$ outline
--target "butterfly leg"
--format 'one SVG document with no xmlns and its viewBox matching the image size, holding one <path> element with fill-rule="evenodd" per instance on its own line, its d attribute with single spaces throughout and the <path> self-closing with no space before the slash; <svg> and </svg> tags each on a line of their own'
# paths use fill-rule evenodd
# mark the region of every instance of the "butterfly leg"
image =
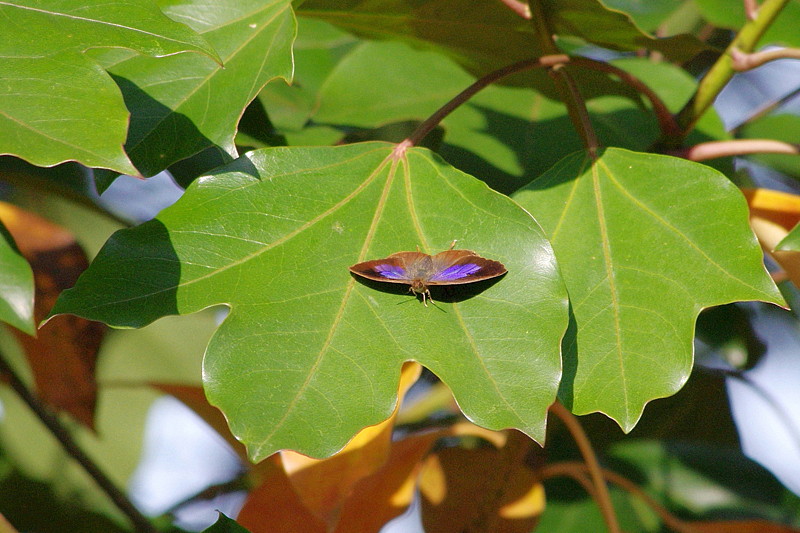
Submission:
<svg viewBox="0 0 800 533">
<path fill-rule="evenodd" d="M 421 293 L 423 297 L 423 303 L 427 308 L 427 301 L 429 301 L 433 303 L 433 300 L 429 289 L 425 288 L 427 289 Z"/>
<path fill-rule="evenodd" d="M 421 295 L 423 300 L 423 304 L 427 307 L 427 301 L 433 302 L 430 291 L 427 287 L 423 287 L 415 289 L 413 286 L 409 288 L 409 292 L 413 293 L 416 296 Z"/>
</svg>

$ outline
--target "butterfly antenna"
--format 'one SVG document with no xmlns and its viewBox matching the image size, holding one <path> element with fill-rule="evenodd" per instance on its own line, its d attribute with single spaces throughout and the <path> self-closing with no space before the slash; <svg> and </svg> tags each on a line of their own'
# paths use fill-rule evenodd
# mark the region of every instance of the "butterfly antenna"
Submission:
<svg viewBox="0 0 800 533">
<path fill-rule="evenodd" d="M 453 250 L 457 242 L 457 239 L 454 239 L 451 244 L 449 248 L 449 250 Z"/>
</svg>

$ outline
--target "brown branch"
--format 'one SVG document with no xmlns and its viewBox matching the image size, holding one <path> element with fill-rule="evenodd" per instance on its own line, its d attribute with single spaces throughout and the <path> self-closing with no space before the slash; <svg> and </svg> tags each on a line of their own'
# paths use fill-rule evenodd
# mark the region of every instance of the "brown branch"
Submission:
<svg viewBox="0 0 800 533">
<path fill-rule="evenodd" d="M 595 156 L 598 146 L 597 138 L 591 123 L 585 103 L 571 74 L 561 65 L 557 65 L 550 69 L 548 73 L 553 80 L 562 101 L 567 108 L 568 114 L 591 156 Z M 532 15 L 531 22 L 539 48 L 544 52 L 550 54 L 558 54 L 560 51 L 555 41 L 555 31 L 551 24 L 545 8 L 541 2 L 535 1 L 531 6 Z"/>
<path fill-rule="evenodd" d="M 583 57 L 571 57 L 569 62 L 577 66 L 590 69 L 609 73 L 617 77 L 622 81 L 646 97 L 650 102 L 656 115 L 662 133 L 667 136 L 680 135 L 680 128 L 676 120 L 661 98 L 648 86 L 632 74 L 622 69 L 611 64 Z"/>
<path fill-rule="evenodd" d="M 749 154 L 768 153 L 794 155 L 800 155 L 800 144 L 792 144 L 770 139 L 735 139 L 723 141 L 713 141 L 702 143 L 689 147 L 670 151 L 670 155 L 694 161 L 701 161 L 718 158 L 744 155 Z"/>
<path fill-rule="evenodd" d="M 157 529 L 149 521 L 131 502 L 124 493 L 120 490 L 76 443 L 69 432 L 64 428 L 58 419 L 29 389 L 0 353 L 0 374 L 5 374 L 12 388 L 17 394 L 28 406 L 60 443 L 67 453 L 77 461 L 114 503 L 123 514 L 127 516 L 138 532 L 143 533 L 158 533 Z"/>
<path fill-rule="evenodd" d="M 603 475 L 600 465 L 588 438 L 574 415 L 557 400 L 550 408 L 550 412 L 559 417 L 569 431 L 580 451 L 586 465 L 587 470 L 594 486 L 594 495 L 610 533 L 620 533 L 620 528 Z"/>
<path fill-rule="evenodd" d="M 586 104 L 572 76 L 563 68 L 563 63 L 552 68 L 549 73 L 558 87 L 560 87 L 562 93 L 566 93 L 566 98 L 564 98 L 568 113 L 574 125 L 583 139 L 586 148 L 592 158 L 596 158 L 599 142 L 591 122 Z"/>
<path fill-rule="evenodd" d="M 796 48 L 781 48 L 750 53 L 746 53 L 733 46 L 730 51 L 730 55 L 732 59 L 732 68 L 737 71 L 744 71 L 752 69 L 762 65 L 768 62 L 780 59 L 800 59 L 800 49 Z"/>
<path fill-rule="evenodd" d="M 398 150 L 400 156 L 408 147 L 416 145 L 447 116 L 481 90 L 505 77 L 517 73 L 538 68 L 554 68 L 567 64 L 573 64 L 578 67 L 599 71 L 612 74 L 647 98 L 650 102 L 656 115 L 662 133 L 666 136 L 680 135 L 680 129 L 675 119 L 663 101 L 654 91 L 635 76 L 611 64 L 583 57 L 573 57 L 563 54 L 553 54 L 518 62 L 494 71 L 479 79 L 444 105 L 422 123 L 418 127 L 404 142 L 404 146 Z M 588 118 L 588 114 L 572 111 L 578 127 L 582 130 L 588 129 L 587 147 L 593 143 L 596 149 L 597 140 Z M 575 85 L 565 81 L 563 88 L 569 92 L 570 99 L 579 98 L 583 102 Z"/>
<path fill-rule="evenodd" d="M 587 474 L 587 470 L 585 464 L 577 461 L 565 461 L 554 463 L 543 466 L 537 473 L 543 482 L 549 479 L 559 477 L 567 477 L 571 478 L 582 486 L 587 493 L 593 498 L 595 493 L 594 486 Z"/>
<path fill-rule="evenodd" d="M 556 54 L 528 60 L 524 60 L 491 72 L 476 81 L 444 105 L 422 123 L 416 129 L 404 142 L 411 146 L 416 145 L 448 115 L 478 92 L 492 83 L 512 74 L 537 68 L 547 68 L 569 60 L 568 55 Z"/>
<path fill-rule="evenodd" d="M 677 518 L 664 507 L 637 485 L 628 479 L 610 470 L 603 469 L 602 474 L 605 479 L 615 484 L 644 501 L 661 519 L 664 524 L 670 529 L 680 532 L 691 530 L 691 525 Z M 562 462 L 544 466 L 540 473 L 543 479 L 561 476 L 566 476 L 574 479 L 580 483 L 580 477 L 584 477 L 588 469 L 585 464 L 578 462 Z"/>
<path fill-rule="evenodd" d="M 517 0 L 499 0 L 508 7 L 514 12 L 523 18 L 529 20 L 532 18 L 530 7 L 527 3 Z"/>
</svg>

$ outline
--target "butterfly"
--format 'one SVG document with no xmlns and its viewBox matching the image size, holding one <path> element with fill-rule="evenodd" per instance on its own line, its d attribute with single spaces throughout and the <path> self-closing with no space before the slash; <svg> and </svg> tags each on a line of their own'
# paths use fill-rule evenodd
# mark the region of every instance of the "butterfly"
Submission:
<svg viewBox="0 0 800 533">
<path fill-rule="evenodd" d="M 385 258 L 358 263 L 349 268 L 350 272 L 367 279 L 384 282 L 406 284 L 410 285 L 410 291 L 417 295 L 422 295 L 423 302 L 427 307 L 427 300 L 432 300 L 428 286 L 462 284 L 489 279 L 503 275 L 508 271 L 501 262 L 484 258 L 469 250 L 456 250 L 450 249 L 432 256 L 421 252 L 397 252 Z"/>
</svg>

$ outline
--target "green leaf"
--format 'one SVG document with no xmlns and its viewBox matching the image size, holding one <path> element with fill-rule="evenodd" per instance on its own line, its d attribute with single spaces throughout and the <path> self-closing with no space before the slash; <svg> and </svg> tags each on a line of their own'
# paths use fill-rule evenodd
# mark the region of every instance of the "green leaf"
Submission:
<svg viewBox="0 0 800 533">
<path fill-rule="evenodd" d="M 163 395 L 150 387 L 150 382 L 200 384 L 200 366 L 205 345 L 215 328 L 213 313 L 206 312 L 187 317 L 169 317 L 140 330 L 111 331 L 102 347 L 102 364 L 98 367 L 99 397 L 96 432 L 90 431 L 66 418 L 61 418 L 81 447 L 119 487 L 125 487 L 140 461 L 143 433 L 152 401 Z M 0 504 L 6 517 L 19 517 L 15 523 L 30 531 L 52 531 L 54 516 L 60 519 L 58 531 L 81 533 L 88 531 L 117 531 L 109 527 L 91 527 L 86 525 L 112 517 L 127 528 L 127 520 L 78 464 L 71 458 L 31 412 L 8 387 L 0 387 L 0 400 L 3 410 L 0 426 L 0 458 L 6 454 L 17 469 L 12 479 L 4 480 L 0 461 Z M 30 373 L 23 354 L 4 337 L 0 337 L 0 349 L 12 359 L 19 375 Z M 29 486 L 31 491 L 38 489 L 33 500 L 24 500 L 28 505 L 18 503 Z M 31 506 L 42 500 L 42 516 L 31 516 Z M 10 485 L 22 475 L 26 478 L 22 487 Z M 48 493 L 41 490 L 45 483 L 53 491 L 47 508 Z M 86 516 L 89 509 L 99 516 Z M 79 522 L 82 510 L 84 523 Z"/>
<path fill-rule="evenodd" d="M 338 63 L 359 40 L 331 25 L 319 20 L 299 18 L 298 23 L 298 33 L 293 49 L 295 64 L 295 75 L 290 86 L 279 81 L 268 84 L 259 95 L 259 99 L 263 104 L 269 115 L 271 122 L 279 131 L 301 131 L 315 112 L 318 105 L 318 93 L 324 85 L 330 73 Z"/>
<path fill-rule="evenodd" d="M 610 148 L 603 150 L 595 162 L 583 153 L 570 155 L 514 197 L 539 220 L 554 246 L 570 297 L 573 321 L 564 344 L 564 377 L 559 397 L 578 414 L 600 411 L 617 421 L 626 432 L 634 427 L 648 401 L 673 394 L 684 384 L 692 368 L 694 323 L 702 308 L 742 300 L 761 300 L 779 304 L 784 301 L 762 264 L 762 254 L 748 224 L 748 210 L 742 194 L 722 175 L 709 167 L 675 158 Z"/>
<path fill-rule="evenodd" d="M 83 51 L 92 48 L 119 47 L 134 50 L 140 53 L 155 56 L 164 56 L 192 50 L 216 58 L 214 50 L 203 38 L 187 27 L 166 17 L 153 2 L 138 0 L 117 0 L 112 4 L 87 2 L 83 0 L 65 0 L 44 5 L 38 0 L 18 0 L 0 5 L 0 16 L 5 20 L 15 22 L 6 28 L 5 38 L 0 48 L 0 57 L 41 57 L 51 55 L 55 52 L 68 50 Z"/>
<path fill-rule="evenodd" d="M 3 509 L 2 518 L 15 526 L 10 528 L 0 519 L 0 533 L 17 533 L 21 531 L 32 531 L 41 532 L 52 531 L 56 522 L 59 533 L 83 533 L 87 531 L 101 531 L 105 533 L 129 533 L 131 528 L 123 526 L 122 519 L 117 524 L 108 517 L 84 507 L 73 498 L 69 499 L 56 492 L 50 484 L 31 478 L 14 463 L 13 458 L 6 458 L 0 445 L 0 505 Z"/>
<path fill-rule="evenodd" d="M 19 252 L 13 238 L 4 225 L 0 222 L 0 320 L 13 326 L 30 335 L 35 335 L 36 329 L 33 316 L 34 292 L 34 282 L 32 269 L 27 261 Z"/>
<path fill-rule="evenodd" d="M 194 28 L 212 43 L 221 56 L 224 68 L 209 58 L 193 54 L 183 54 L 157 59 L 116 52 L 96 54 L 120 86 L 131 115 L 130 131 L 124 148 L 143 176 L 151 176 L 163 170 L 173 163 L 213 146 L 233 159 L 238 156 L 234 141 L 237 124 L 247 106 L 270 80 L 279 77 L 290 79 L 292 74 L 291 47 L 295 32 L 295 23 L 289 0 L 230 0 L 215 3 L 213 10 L 198 0 L 189 0 L 179 3 L 164 1 L 164 12 Z"/>
<path fill-rule="evenodd" d="M 800 225 L 793 228 L 778 244 L 775 248 L 776 251 L 800 251 L 800 229 Z"/>
<path fill-rule="evenodd" d="M 298 7 L 299 15 L 328 21 L 357 35 L 372 39 L 394 39 L 445 52 L 470 72 L 480 77 L 504 65 L 543 55 L 532 23 L 523 19 L 501 4 L 466 0 L 443 2 L 410 3 L 402 0 L 385 1 L 369 0 L 307 0 Z M 672 60 L 685 61 L 706 48 L 699 40 L 687 35 L 656 40 L 638 29 L 627 15 L 606 8 L 597 0 L 545 0 L 540 2 L 548 27 L 558 36 L 578 37 L 598 45 L 618 50 L 633 50 L 644 48 L 660 51 Z M 543 71 L 531 74 L 538 89 L 549 88 L 550 83 Z M 580 73 L 596 80 L 601 79 L 590 73 Z"/>
<path fill-rule="evenodd" d="M 73 51 L 68 51 L 40 58 L 12 57 L 0 59 L 0 153 L 15 155 L 35 165 L 49 166 L 68 161 L 78 161 L 88 166 L 112 169 L 121 173 L 137 174 L 136 170 L 122 149 L 127 130 L 128 111 L 116 85 L 102 68 L 84 55 Z"/>
<path fill-rule="evenodd" d="M 638 26 L 647 31 L 655 31 L 671 13 L 678 9 L 681 4 L 685 3 L 685 0 L 647 0 L 645 3 L 640 0 L 604 0 L 604 4 L 610 8 L 624 12 L 633 19 Z"/>
<path fill-rule="evenodd" d="M 21 159 L 10 156 L 0 156 L 0 173 L 5 181 L 17 187 L 53 191 L 57 191 L 58 195 L 72 200 L 78 203 L 94 205 L 95 201 L 90 188 L 90 180 L 87 175 L 87 169 L 83 166 L 73 162 L 63 164 L 52 167 L 41 167 L 30 164 Z"/>
<path fill-rule="evenodd" d="M 192 50 L 216 58 L 215 52 L 205 40 L 187 27 L 166 17 L 150 2 L 122 0 L 112 4 L 68 0 L 42 7 L 41 2 L 21 1 L 0 5 L 0 18 L 15 22 L 4 27 L 4 37 L 0 49 L 0 153 L 16 155 L 36 165 L 49 166 L 73 160 L 92 167 L 100 167 L 131 174 L 137 173 L 122 149 L 126 134 L 128 113 L 115 84 L 101 68 L 81 52 L 91 48 L 123 47 L 141 53 L 160 57 Z"/>
<path fill-rule="evenodd" d="M 640 30 L 628 14 L 605 7 L 599 0 L 532 0 L 541 2 L 549 19 L 548 23 L 558 35 L 562 35 L 582 38 L 590 43 L 613 50 L 628 51 L 643 49 L 659 52 L 672 61 L 687 61 L 700 52 L 709 48 L 694 36 L 686 34 L 661 38 L 655 38 Z"/>
<path fill-rule="evenodd" d="M 220 512 L 216 523 L 202 531 L 204 533 L 248 533 L 249 531 L 227 516 Z"/>
<path fill-rule="evenodd" d="M 136 330 L 111 330 L 103 345 L 102 380 L 124 387 L 138 386 L 154 383 L 201 385 L 201 377 L 198 371 L 202 363 L 202 358 L 207 344 L 218 324 L 217 313 L 206 311 L 187 317 L 166 317 L 144 328 Z"/>
<path fill-rule="evenodd" d="M 800 0 L 789 0 L 781 12 L 759 42 L 759 45 L 776 44 L 781 44 L 789 46 L 800 46 L 800 35 L 797 31 L 798 24 L 800 24 Z M 726 0 L 695 0 L 697 5 L 703 15 L 714 25 L 739 31 L 746 22 L 743 2 L 730 2 Z"/>
<path fill-rule="evenodd" d="M 318 106 L 313 116 L 314 122 L 372 128 L 395 122 L 424 119 L 475 81 L 473 77 L 452 61 L 440 53 L 415 49 L 401 42 L 386 42 L 364 41 L 355 46 L 330 72 L 320 90 Z M 392 58 L 392 69 L 380 68 L 388 58 Z"/>
<path fill-rule="evenodd" d="M 495 429 L 517 427 L 541 442 L 544 437 L 546 411 L 554 398 L 561 371 L 559 344 L 567 323 L 565 293 L 550 246 L 529 214 L 479 181 L 456 170 L 425 149 L 413 148 L 397 161 L 392 156 L 393 145 L 381 142 L 326 148 L 276 148 L 255 151 L 191 185 L 180 201 L 147 224 L 115 233 L 74 288 L 62 294 L 52 313 L 72 313 L 120 326 L 137 327 L 168 314 L 185 314 L 225 302 L 232 311 L 210 343 L 204 361 L 204 379 L 208 398 L 225 412 L 234 434 L 247 445 L 252 459 L 259 460 L 279 449 L 290 448 L 315 457 L 335 453 L 357 430 L 385 419 L 394 407 L 400 363 L 413 358 L 447 382 L 465 413 L 478 424 Z M 419 246 L 428 253 L 444 250 L 455 238 L 464 247 L 505 263 L 509 273 L 501 279 L 432 292 L 436 304 L 426 307 L 407 293 L 406 285 L 357 282 L 347 269 L 351 264 Z"/>
</svg>

